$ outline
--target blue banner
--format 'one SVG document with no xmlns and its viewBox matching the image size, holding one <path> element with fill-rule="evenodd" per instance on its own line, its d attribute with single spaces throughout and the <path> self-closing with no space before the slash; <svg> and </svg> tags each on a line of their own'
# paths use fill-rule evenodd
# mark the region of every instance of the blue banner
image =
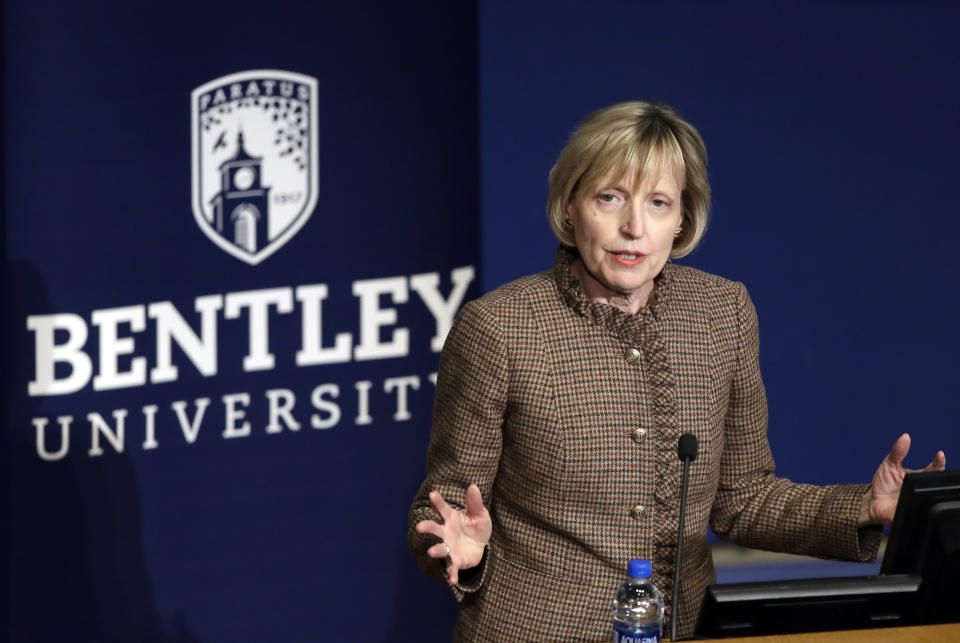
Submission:
<svg viewBox="0 0 960 643">
<path fill-rule="evenodd" d="M 10 631 L 14 640 L 125 641 L 338 640 L 360 631 L 375 639 L 449 633 L 452 599 L 444 588 L 420 576 L 404 545 L 405 513 L 423 473 L 438 353 L 458 307 L 479 294 L 475 6 L 439 2 L 415 12 L 386 2 L 333 6 L 244 3 L 137 6 L 116 2 L 81 5 L 5 2 L 6 293 L 6 413 L 9 510 Z M 447 605 L 440 619 L 421 616 Z"/>
</svg>

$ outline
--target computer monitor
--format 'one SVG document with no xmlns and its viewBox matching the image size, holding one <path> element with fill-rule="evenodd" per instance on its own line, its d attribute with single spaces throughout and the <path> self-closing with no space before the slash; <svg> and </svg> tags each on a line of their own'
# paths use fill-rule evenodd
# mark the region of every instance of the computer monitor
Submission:
<svg viewBox="0 0 960 643">
<path fill-rule="evenodd" d="M 880 574 L 909 574 L 919 576 L 922 580 L 918 598 L 918 620 L 923 623 L 942 623 L 958 621 L 960 597 L 960 470 L 908 474 L 905 478 Z"/>
<path fill-rule="evenodd" d="M 908 474 L 905 479 L 880 575 L 867 577 L 808 579 L 712 585 L 707 590 L 696 630 L 696 636 L 714 638 L 911 625 L 960 621 L 960 610 L 955 609 L 960 599 L 960 470 Z"/>
<path fill-rule="evenodd" d="M 907 575 L 890 575 L 841 578 L 803 579 L 711 585 L 707 588 L 695 637 L 719 638 L 912 625 L 917 623 L 915 599 L 920 585 L 920 577 Z"/>
</svg>

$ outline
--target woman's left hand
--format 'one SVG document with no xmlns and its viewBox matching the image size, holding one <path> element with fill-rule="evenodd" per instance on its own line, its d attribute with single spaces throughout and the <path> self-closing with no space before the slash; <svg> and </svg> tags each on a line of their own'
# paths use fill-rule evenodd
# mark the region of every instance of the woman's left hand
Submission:
<svg viewBox="0 0 960 643">
<path fill-rule="evenodd" d="M 905 475 L 919 470 L 903 469 L 902 462 L 910 449 L 911 439 L 908 433 L 904 433 L 897 440 L 876 471 L 869 489 L 863 499 L 858 520 L 859 527 L 872 525 L 891 524 L 895 514 L 900 492 Z M 938 451 L 932 461 L 921 471 L 939 471 L 945 469 L 946 461 L 943 451 Z"/>
</svg>

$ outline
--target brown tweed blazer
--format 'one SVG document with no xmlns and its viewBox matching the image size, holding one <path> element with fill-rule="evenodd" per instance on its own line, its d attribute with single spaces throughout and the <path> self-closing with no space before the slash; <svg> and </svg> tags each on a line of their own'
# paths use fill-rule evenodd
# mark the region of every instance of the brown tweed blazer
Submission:
<svg viewBox="0 0 960 643">
<path fill-rule="evenodd" d="M 852 560 L 874 559 L 881 535 L 878 528 L 857 530 L 856 520 L 865 485 L 816 487 L 776 477 L 767 438 L 767 406 L 759 368 L 756 312 L 743 286 L 697 270 L 668 264 L 656 280 L 656 303 L 634 315 L 586 299 L 568 269 L 574 252 L 561 248 L 554 269 L 512 282 L 463 307 L 447 339 L 441 356 L 426 476 L 409 513 L 408 543 L 424 572 L 443 580 L 442 564 L 424 554 L 436 538 L 413 531 L 418 520 L 438 518 L 427 500 L 428 491 L 437 489 L 452 506 L 463 508 L 465 487 L 476 482 L 493 519 L 493 533 L 483 563 L 452 588 L 461 605 L 454 639 L 479 641 L 610 640 L 612 598 L 632 557 L 653 560 L 654 580 L 665 596 L 669 618 L 681 475 L 675 447 L 682 432 L 693 432 L 699 440 L 699 456 L 691 466 L 679 608 L 679 634 L 691 635 L 706 586 L 715 578 L 706 535 L 708 523 L 720 537 L 751 547 Z"/>
</svg>

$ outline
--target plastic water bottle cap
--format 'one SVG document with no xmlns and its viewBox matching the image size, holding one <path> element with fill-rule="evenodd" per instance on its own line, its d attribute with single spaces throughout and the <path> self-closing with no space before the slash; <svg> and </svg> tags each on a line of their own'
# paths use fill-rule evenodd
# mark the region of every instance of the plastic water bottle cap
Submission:
<svg viewBox="0 0 960 643">
<path fill-rule="evenodd" d="M 643 559 L 631 559 L 628 564 L 628 575 L 632 578 L 649 578 L 651 575 L 651 564 L 649 560 Z"/>
</svg>

